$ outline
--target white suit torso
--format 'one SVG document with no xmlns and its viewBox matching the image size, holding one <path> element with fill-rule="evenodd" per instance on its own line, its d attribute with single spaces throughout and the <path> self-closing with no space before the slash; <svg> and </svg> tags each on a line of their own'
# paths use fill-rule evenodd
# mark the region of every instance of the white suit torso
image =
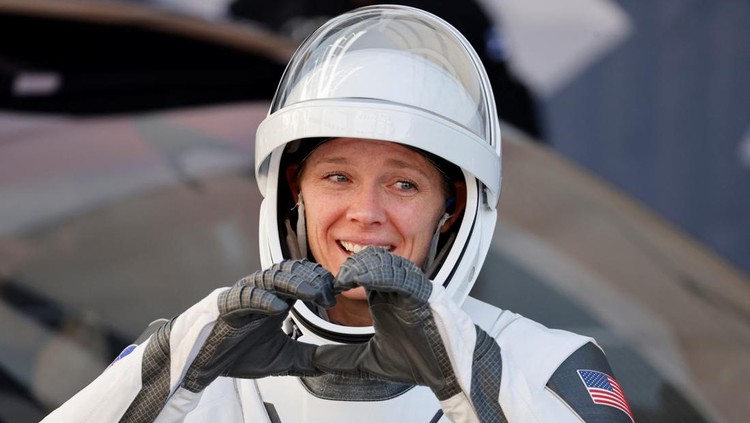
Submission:
<svg viewBox="0 0 750 423">
<path fill-rule="evenodd" d="M 345 401 L 320 398 L 309 391 L 300 378 L 286 376 L 264 378 L 259 380 L 219 378 L 206 388 L 197 404 L 184 421 L 217 423 L 230 422 L 353 422 L 361 423 L 376 422 L 448 422 L 447 417 L 443 416 L 437 400 L 428 388 L 421 386 L 412 387 L 392 397 L 375 401 Z M 573 412 L 546 387 L 546 383 L 557 368 L 567 357 L 592 339 L 564 331 L 550 329 L 514 313 L 502 310 L 469 297 L 462 307 L 475 323 L 496 340 L 501 348 L 503 366 L 499 400 L 507 418 L 512 422 L 581 422 Z M 298 340 L 310 342 L 315 340 L 303 336 Z"/>
</svg>

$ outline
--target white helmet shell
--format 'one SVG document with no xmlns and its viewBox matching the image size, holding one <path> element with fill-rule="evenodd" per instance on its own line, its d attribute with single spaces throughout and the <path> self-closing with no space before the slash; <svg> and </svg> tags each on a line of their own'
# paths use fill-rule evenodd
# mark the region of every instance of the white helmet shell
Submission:
<svg viewBox="0 0 750 423">
<path fill-rule="evenodd" d="M 388 5 L 364 7 L 334 18 L 323 25 L 303 42 L 290 62 L 281 81 L 267 117 L 259 126 L 256 136 L 255 167 L 258 186 L 264 198 L 261 208 L 260 235 L 262 266 L 267 267 L 286 258 L 281 243 L 286 237 L 278 213 L 279 179 L 284 173 L 280 168 L 282 155 L 288 143 L 310 139 L 345 137 L 390 141 L 427 151 L 461 168 L 466 181 L 467 197 L 464 214 L 453 242 L 432 282 L 445 285 L 449 294 L 460 304 L 468 295 L 489 248 L 496 221 L 496 207 L 500 192 L 501 178 L 500 128 L 489 80 L 478 56 L 466 39 L 447 22 L 425 11 L 405 6 Z M 295 307 L 295 316 L 336 340 L 346 340 L 347 335 L 368 335 L 373 329 L 346 327 L 327 322 L 298 301 Z"/>
</svg>

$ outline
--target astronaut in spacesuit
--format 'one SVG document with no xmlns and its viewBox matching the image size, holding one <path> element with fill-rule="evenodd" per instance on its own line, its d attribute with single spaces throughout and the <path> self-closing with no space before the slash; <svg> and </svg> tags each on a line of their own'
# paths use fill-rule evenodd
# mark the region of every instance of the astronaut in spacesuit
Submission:
<svg viewBox="0 0 750 423">
<path fill-rule="evenodd" d="M 501 134 L 492 91 L 482 64 L 464 37 L 442 19 L 420 10 L 401 6 L 370 6 L 330 19 L 302 44 L 287 67 L 268 114 L 257 130 L 255 163 L 257 181 L 264 198 L 261 208 L 260 233 L 262 270 L 215 291 L 178 316 L 153 328 L 149 336 L 125 350 L 102 375 L 47 417 L 44 421 L 331 422 L 449 421 L 544 422 L 632 422 L 631 412 L 601 349 L 590 338 L 548 328 L 509 311 L 502 310 L 468 296 L 491 244 L 501 186 Z"/>
</svg>

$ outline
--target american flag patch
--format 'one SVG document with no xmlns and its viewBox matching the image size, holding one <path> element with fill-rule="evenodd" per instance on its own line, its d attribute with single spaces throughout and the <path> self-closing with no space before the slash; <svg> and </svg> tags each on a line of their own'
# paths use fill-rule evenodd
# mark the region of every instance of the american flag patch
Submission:
<svg viewBox="0 0 750 423">
<path fill-rule="evenodd" d="M 592 370 L 578 370 L 578 373 L 594 403 L 614 407 L 626 413 L 632 422 L 635 422 L 631 411 L 623 392 L 617 381 L 612 377 L 605 373 Z"/>
</svg>

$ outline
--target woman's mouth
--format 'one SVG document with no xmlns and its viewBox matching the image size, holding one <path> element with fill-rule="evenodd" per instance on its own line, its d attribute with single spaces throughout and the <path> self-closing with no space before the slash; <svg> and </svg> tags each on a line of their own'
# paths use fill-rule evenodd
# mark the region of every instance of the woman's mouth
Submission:
<svg viewBox="0 0 750 423">
<path fill-rule="evenodd" d="M 389 249 L 387 250 L 391 251 L 395 248 L 391 245 L 364 244 L 353 243 L 355 242 L 344 241 L 342 240 L 338 242 L 339 246 L 349 255 L 355 254 L 363 250 L 369 246 L 379 247 Z"/>
</svg>

